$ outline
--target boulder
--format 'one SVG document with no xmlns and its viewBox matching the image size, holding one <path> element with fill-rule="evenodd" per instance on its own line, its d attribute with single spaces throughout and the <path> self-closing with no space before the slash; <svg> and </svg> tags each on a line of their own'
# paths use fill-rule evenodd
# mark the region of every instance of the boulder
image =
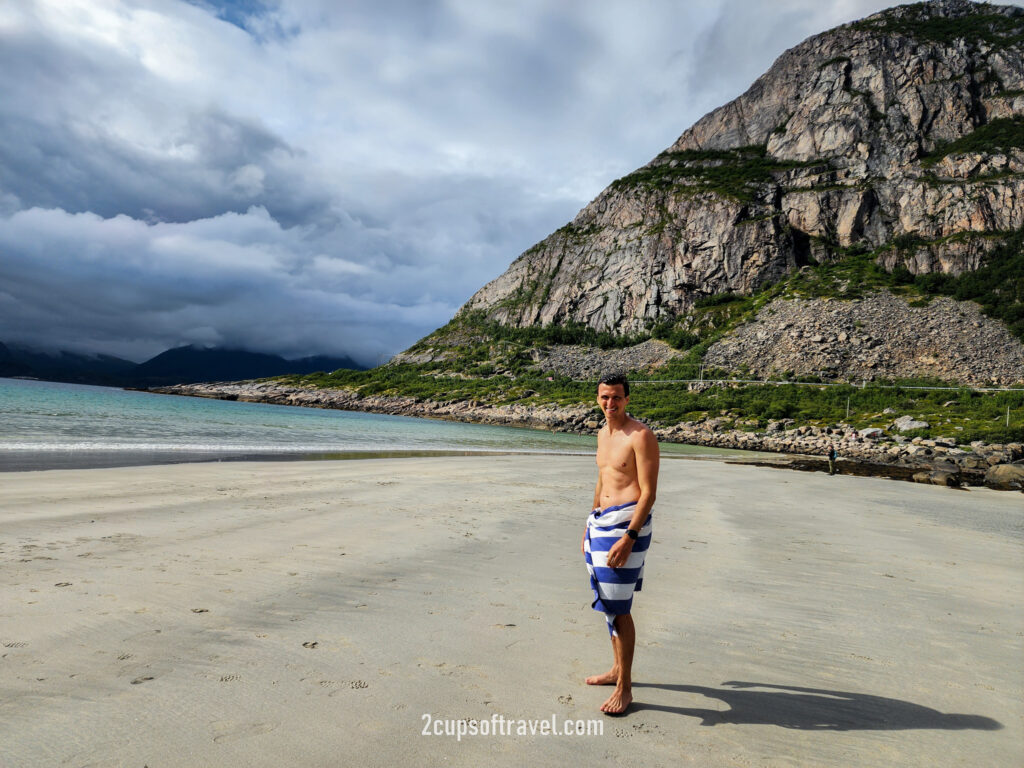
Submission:
<svg viewBox="0 0 1024 768">
<path fill-rule="evenodd" d="M 917 420 L 910 416 L 902 416 L 893 421 L 893 428 L 901 432 L 905 432 L 920 429 L 925 429 L 929 427 L 929 423 Z"/>
<path fill-rule="evenodd" d="M 960 478 L 956 473 L 952 472 L 938 470 L 915 472 L 912 477 L 913 481 L 918 483 L 939 485 L 945 487 L 960 487 Z"/>
<path fill-rule="evenodd" d="M 929 473 L 929 481 L 933 484 L 948 487 L 960 487 L 960 477 L 954 472 L 936 470 Z"/>
<path fill-rule="evenodd" d="M 987 487 L 997 490 L 1024 490 L 1024 464 L 1000 464 L 989 468 L 985 475 L 984 482 Z"/>
</svg>

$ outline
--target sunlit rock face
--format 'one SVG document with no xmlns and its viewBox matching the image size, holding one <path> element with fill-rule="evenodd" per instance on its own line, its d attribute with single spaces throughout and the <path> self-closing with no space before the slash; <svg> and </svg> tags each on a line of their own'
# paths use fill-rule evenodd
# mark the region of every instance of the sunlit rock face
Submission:
<svg viewBox="0 0 1024 768">
<path fill-rule="evenodd" d="M 877 262 L 888 271 L 903 266 L 915 274 L 938 272 L 957 274 L 978 268 L 1003 234 L 1024 226 L 1024 49 L 1024 11 L 1015 7 L 984 6 L 961 0 L 945 0 L 896 8 L 812 37 L 784 54 L 742 96 L 703 117 L 651 163 L 610 185 L 570 223 L 518 257 L 504 274 L 479 290 L 460 311 L 483 310 L 491 319 L 513 326 L 573 322 L 622 333 L 642 330 L 654 322 L 683 314 L 701 297 L 726 292 L 749 293 L 805 265 L 878 250 Z"/>
</svg>

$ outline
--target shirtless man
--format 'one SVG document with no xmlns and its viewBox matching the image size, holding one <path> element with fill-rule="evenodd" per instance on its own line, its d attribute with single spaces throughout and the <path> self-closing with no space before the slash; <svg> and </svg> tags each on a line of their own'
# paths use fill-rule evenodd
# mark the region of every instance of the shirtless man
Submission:
<svg viewBox="0 0 1024 768">
<path fill-rule="evenodd" d="M 613 651 L 613 665 L 607 673 L 586 678 L 587 685 L 614 685 L 615 689 L 600 708 L 604 712 L 617 715 L 625 712 L 631 702 L 631 668 L 635 643 L 635 627 L 630 613 L 633 591 L 641 589 L 644 558 L 651 539 L 650 512 L 655 501 L 659 462 L 659 451 L 656 438 L 650 429 L 626 413 L 630 387 L 624 376 L 613 375 L 602 378 L 597 390 L 597 400 L 606 418 L 606 424 L 598 433 L 597 462 L 599 473 L 594 496 L 594 509 L 588 518 L 581 548 L 585 555 L 595 596 L 594 609 L 606 613 Z"/>
</svg>

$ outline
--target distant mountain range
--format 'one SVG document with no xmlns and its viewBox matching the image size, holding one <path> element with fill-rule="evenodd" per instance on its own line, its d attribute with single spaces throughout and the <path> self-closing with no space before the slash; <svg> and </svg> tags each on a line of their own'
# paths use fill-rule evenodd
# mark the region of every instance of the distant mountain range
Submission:
<svg viewBox="0 0 1024 768">
<path fill-rule="evenodd" d="M 46 352 L 13 344 L 0 344 L 0 377 L 23 377 L 74 383 L 134 387 L 249 379 L 289 374 L 303 374 L 321 371 L 329 372 L 343 368 L 360 370 L 364 368 L 348 357 L 314 356 L 291 360 L 275 355 L 231 349 L 185 346 L 168 350 L 140 364 L 112 356 L 99 354 L 92 355 L 68 352 Z"/>
</svg>

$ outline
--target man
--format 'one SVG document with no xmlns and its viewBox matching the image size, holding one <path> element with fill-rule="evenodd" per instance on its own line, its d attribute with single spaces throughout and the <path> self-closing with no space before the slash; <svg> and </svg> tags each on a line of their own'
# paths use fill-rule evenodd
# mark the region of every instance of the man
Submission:
<svg viewBox="0 0 1024 768">
<path fill-rule="evenodd" d="M 599 709 L 608 714 L 623 714 L 632 701 L 631 668 L 635 643 L 635 627 L 630 613 L 634 591 L 641 589 L 644 559 L 651 540 L 651 510 L 655 500 L 659 461 L 658 442 L 650 429 L 626 413 L 629 396 L 629 383 L 623 375 L 610 375 L 602 378 L 597 387 L 597 400 L 606 418 L 606 425 L 599 431 L 596 462 L 599 470 L 592 511 L 588 518 L 582 544 L 595 597 L 593 608 L 605 613 L 611 636 L 613 664 L 609 672 L 585 678 L 588 685 L 614 685 L 615 689 Z"/>
</svg>

